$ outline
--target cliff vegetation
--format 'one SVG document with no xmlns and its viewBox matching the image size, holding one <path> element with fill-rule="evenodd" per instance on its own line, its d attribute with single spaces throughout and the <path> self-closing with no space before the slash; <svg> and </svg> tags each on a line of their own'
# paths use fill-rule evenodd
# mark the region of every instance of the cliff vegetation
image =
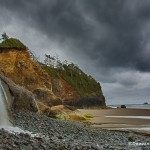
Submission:
<svg viewBox="0 0 150 150">
<path fill-rule="evenodd" d="M 86 74 L 76 65 L 72 63 L 68 64 L 64 63 L 60 63 L 57 67 L 54 67 L 51 65 L 42 64 L 42 68 L 51 76 L 56 77 L 54 78 L 59 78 L 63 79 L 75 88 L 80 95 L 81 95 L 94 93 L 102 90 L 101 89 L 100 83 L 96 82 L 96 80 L 91 76 Z M 53 56 L 52 58 L 54 58 Z"/>
<path fill-rule="evenodd" d="M 0 50 L 11 49 L 24 50 L 28 49 L 27 48 L 20 40 L 12 38 L 9 38 L 6 33 L 3 33 L 2 36 L 1 40 L 3 41 L 0 43 Z"/>
</svg>

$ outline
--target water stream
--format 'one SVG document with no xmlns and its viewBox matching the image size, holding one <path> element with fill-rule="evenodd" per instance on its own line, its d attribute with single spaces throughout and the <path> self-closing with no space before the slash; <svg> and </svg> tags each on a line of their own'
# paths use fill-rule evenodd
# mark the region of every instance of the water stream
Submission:
<svg viewBox="0 0 150 150">
<path fill-rule="evenodd" d="M 12 123 L 10 123 L 8 114 L 7 109 L 7 105 L 6 107 L 8 100 L 8 98 L 4 88 L 2 84 L 2 82 L 0 79 L 0 126 L 8 126 Z"/>
<path fill-rule="evenodd" d="M 12 95 L 11 95 L 8 87 L 0 78 L 0 129 L 2 129 L 3 127 L 3 129 L 8 131 L 9 132 L 14 134 L 19 133 L 25 133 L 29 134 L 33 137 L 38 137 L 45 136 L 40 133 L 38 133 L 34 134 L 26 130 L 24 130 L 18 127 L 15 127 L 11 124 L 8 113 L 8 107 L 10 107 L 12 103 L 13 99 Z"/>
</svg>

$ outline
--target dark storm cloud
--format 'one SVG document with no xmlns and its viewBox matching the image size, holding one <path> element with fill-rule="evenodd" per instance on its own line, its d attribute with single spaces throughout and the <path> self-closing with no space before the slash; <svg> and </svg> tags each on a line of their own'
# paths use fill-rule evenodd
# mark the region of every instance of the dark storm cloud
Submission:
<svg viewBox="0 0 150 150">
<path fill-rule="evenodd" d="M 103 68 L 130 68 L 141 71 L 150 71 L 150 65 L 149 60 L 147 57 L 147 52 L 145 55 L 145 45 L 147 44 L 144 39 L 150 38 L 150 34 L 142 35 L 143 31 L 144 25 L 150 23 L 150 2 L 147 0 L 139 1 L 141 0 L 125 0 L 127 1 L 117 0 L 113 1 L 107 0 L 93 0 L 95 1 L 87 0 L 42 0 L 44 1 L 38 0 L 0 0 L 1 4 L 0 7 L 4 8 L 13 13 L 17 17 L 25 22 L 25 24 L 29 25 L 38 30 L 42 33 L 58 41 L 62 45 L 69 45 L 71 48 L 66 49 L 76 56 L 81 54 L 86 55 L 91 61 L 95 60 L 97 66 L 101 66 Z"/>
</svg>

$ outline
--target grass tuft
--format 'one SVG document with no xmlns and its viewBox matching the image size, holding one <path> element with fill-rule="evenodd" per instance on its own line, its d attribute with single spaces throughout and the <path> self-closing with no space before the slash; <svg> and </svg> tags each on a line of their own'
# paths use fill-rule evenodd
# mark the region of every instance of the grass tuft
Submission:
<svg viewBox="0 0 150 150">
<path fill-rule="evenodd" d="M 91 114 L 84 114 L 83 116 L 86 118 L 92 118 L 95 117 Z"/>
</svg>

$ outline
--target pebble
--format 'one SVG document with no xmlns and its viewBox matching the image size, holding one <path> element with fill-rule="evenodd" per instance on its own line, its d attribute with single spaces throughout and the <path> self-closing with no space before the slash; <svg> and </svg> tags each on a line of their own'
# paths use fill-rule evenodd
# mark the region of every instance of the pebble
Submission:
<svg viewBox="0 0 150 150">
<path fill-rule="evenodd" d="M 24 111 L 16 111 L 13 115 L 14 121 L 14 125 L 20 128 L 25 131 L 29 131 L 27 134 L 26 132 L 14 133 L 7 131 L 4 129 L 0 129 L 0 150 L 37 150 L 47 150 L 51 149 L 56 150 L 110 150 L 108 149 L 117 150 L 125 150 L 132 149 L 130 150 L 139 149 L 149 149 L 150 145 L 144 146 L 130 146 L 129 143 L 134 140 L 134 142 L 139 142 L 150 143 L 150 137 L 148 137 L 131 133 L 112 131 L 104 130 L 97 127 L 93 127 L 89 125 L 80 122 L 66 121 L 62 121 L 50 118 L 44 115 L 37 114 L 32 112 Z M 31 134 L 29 132 L 36 134 L 34 136 Z"/>
</svg>

